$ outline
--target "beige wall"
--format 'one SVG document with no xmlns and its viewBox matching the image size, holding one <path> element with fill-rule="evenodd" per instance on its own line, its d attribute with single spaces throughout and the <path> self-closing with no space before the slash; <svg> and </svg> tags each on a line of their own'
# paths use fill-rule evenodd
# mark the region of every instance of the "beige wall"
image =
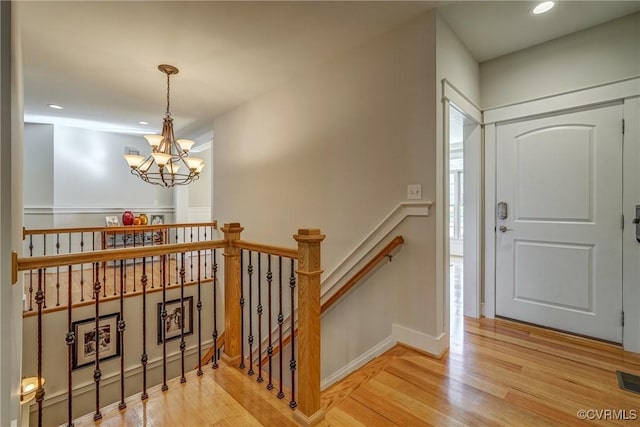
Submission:
<svg viewBox="0 0 640 427">
<path fill-rule="evenodd" d="M 640 13 L 631 15 L 524 50 L 482 63 L 480 67 L 481 83 L 481 104 L 483 108 L 490 108 L 615 81 L 640 75 Z"/>
<path fill-rule="evenodd" d="M 330 272 L 400 202 L 406 200 L 406 184 L 422 184 L 423 200 L 434 200 L 436 194 L 435 159 L 435 14 L 431 11 L 317 68 L 312 72 L 229 112 L 215 120 L 214 217 L 221 222 L 240 221 L 245 228 L 243 239 L 293 247 L 295 243 L 291 237 L 299 227 L 319 227 L 327 236 L 323 246 L 323 269 Z M 359 286 L 372 290 L 373 295 L 348 304 L 360 304 L 362 316 L 356 319 L 338 308 L 327 314 L 322 325 L 336 323 L 347 329 L 355 325 L 362 329 L 348 337 L 350 349 L 363 349 L 389 335 L 390 325 L 385 329 L 375 321 L 382 311 L 389 310 L 391 320 L 427 334 L 436 335 L 435 217 L 430 217 L 405 225 L 411 241 L 399 256 L 412 260 L 413 264 L 393 279 L 376 273 Z M 337 359 L 327 360 L 323 355 L 323 378 L 353 358 L 355 351 L 335 352 Z M 323 347 L 331 352 L 345 345 L 339 330 L 333 327 L 323 331 Z"/>
</svg>

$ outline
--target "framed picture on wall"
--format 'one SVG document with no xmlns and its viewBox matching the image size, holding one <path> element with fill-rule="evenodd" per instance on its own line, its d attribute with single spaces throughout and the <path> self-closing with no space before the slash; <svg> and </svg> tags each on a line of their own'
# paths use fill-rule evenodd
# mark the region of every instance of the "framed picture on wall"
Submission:
<svg viewBox="0 0 640 427">
<path fill-rule="evenodd" d="M 112 216 L 106 216 L 106 226 L 109 227 L 115 227 L 120 226 L 120 224 L 119 217 L 114 215 Z"/>
<path fill-rule="evenodd" d="M 160 215 L 158 214 L 156 215 L 151 215 L 151 225 L 163 225 L 164 223 L 164 215 Z"/>
<path fill-rule="evenodd" d="M 157 343 L 160 344 L 163 342 L 163 336 L 167 341 L 179 338 L 181 336 L 181 332 L 184 322 L 184 336 L 193 334 L 193 296 L 184 297 L 183 304 L 181 304 L 180 299 L 171 300 L 166 302 L 166 306 L 167 316 L 165 320 L 162 319 L 162 302 L 157 304 L 157 320 L 158 330 Z"/>
<path fill-rule="evenodd" d="M 77 321 L 72 323 L 72 329 L 75 334 L 75 341 L 73 351 L 72 369 L 76 369 L 93 364 L 97 353 L 99 354 L 99 360 L 102 361 L 120 356 L 120 335 L 117 330 L 119 318 L 119 313 L 100 316 L 99 321 L 99 327 L 96 334 L 96 323 L 94 318 Z"/>
</svg>

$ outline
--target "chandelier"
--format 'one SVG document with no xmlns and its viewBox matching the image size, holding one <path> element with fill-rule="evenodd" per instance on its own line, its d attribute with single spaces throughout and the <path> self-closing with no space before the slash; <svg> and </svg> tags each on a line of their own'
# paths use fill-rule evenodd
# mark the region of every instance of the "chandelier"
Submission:
<svg viewBox="0 0 640 427">
<path fill-rule="evenodd" d="M 195 142 L 187 139 L 175 139 L 173 128 L 173 119 L 170 112 L 170 76 L 180 71 L 172 65 L 162 64 L 157 68 L 167 75 L 167 105 L 166 114 L 163 120 L 162 135 L 144 135 L 151 147 L 151 154 L 147 157 L 129 154 L 124 156 L 131 169 L 131 173 L 137 176 L 147 183 L 169 187 L 188 184 L 198 179 L 204 165 L 203 159 L 189 156 L 189 151 Z"/>
</svg>

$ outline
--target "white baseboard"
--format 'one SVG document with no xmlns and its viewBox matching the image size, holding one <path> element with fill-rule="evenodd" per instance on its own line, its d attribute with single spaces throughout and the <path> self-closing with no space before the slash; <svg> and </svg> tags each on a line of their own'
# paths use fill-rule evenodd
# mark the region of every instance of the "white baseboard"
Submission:
<svg viewBox="0 0 640 427">
<path fill-rule="evenodd" d="M 449 344 L 448 335 L 443 333 L 436 337 L 396 324 L 392 324 L 392 337 L 397 342 L 425 352 L 436 357 L 441 357 L 448 348 Z"/>
<path fill-rule="evenodd" d="M 321 383 L 321 390 L 325 390 L 327 388 L 363 366 L 370 361 L 384 353 L 396 345 L 396 341 L 394 340 L 393 336 L 389 336 L 379 343 L 365 352 L 360 356 L 326 378 Z"/>
</svg>

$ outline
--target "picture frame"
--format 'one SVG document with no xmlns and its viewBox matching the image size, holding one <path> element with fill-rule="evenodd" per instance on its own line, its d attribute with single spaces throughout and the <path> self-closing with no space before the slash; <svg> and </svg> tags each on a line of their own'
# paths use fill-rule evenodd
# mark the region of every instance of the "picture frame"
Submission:
<svg viewBox="0 0 640 427">
<path fill-rule="evenodd" d="M 75 334 L 75 342 L 73 345 L 73 352 L 72 369 L 75 370 L 93 364 L 95 360 L 96 347 L 95 318 L 90 318 L 80 321 L 76 321 L 72 323 L 72 329 Z M 98 336 L 100 361 L 104 361 L 110 359 L 120 357 L 121 351 L 120 334 L 117 329 L 120 316 L 119 312 L 114 314 L 103 315 L 99 317 L 99 332 Z"/>
<path fill-rule="evenodd" d="M 151 219 L 150 224 L 153 225 L 163 225 L 164 223 L 164 215 L 158 214 L 154 214 L 156 215 L 151 215 Z"/>
<path fill-rule="evenodd" d="M 181 313 L 181 300 L 177 299 L 166 301 L 167 318 L 163 322 L 162 315 L 162 302 L 157 303 L 157 344 L 163 344 L 163 339 L 168 341 L 180 338 L 181 334 L 181 322 L 184 322 L 184 336 L 193 334 L 193 296 L 184 297 L 184 313 Z"/>
<path fill-rule="evenodd" d="M 112 216 L 106 216 L 105 218 L 107 227 L 116 227 L 120 226 L 120 221 L 118 216 L 114 215 Z"/>
</svg>

